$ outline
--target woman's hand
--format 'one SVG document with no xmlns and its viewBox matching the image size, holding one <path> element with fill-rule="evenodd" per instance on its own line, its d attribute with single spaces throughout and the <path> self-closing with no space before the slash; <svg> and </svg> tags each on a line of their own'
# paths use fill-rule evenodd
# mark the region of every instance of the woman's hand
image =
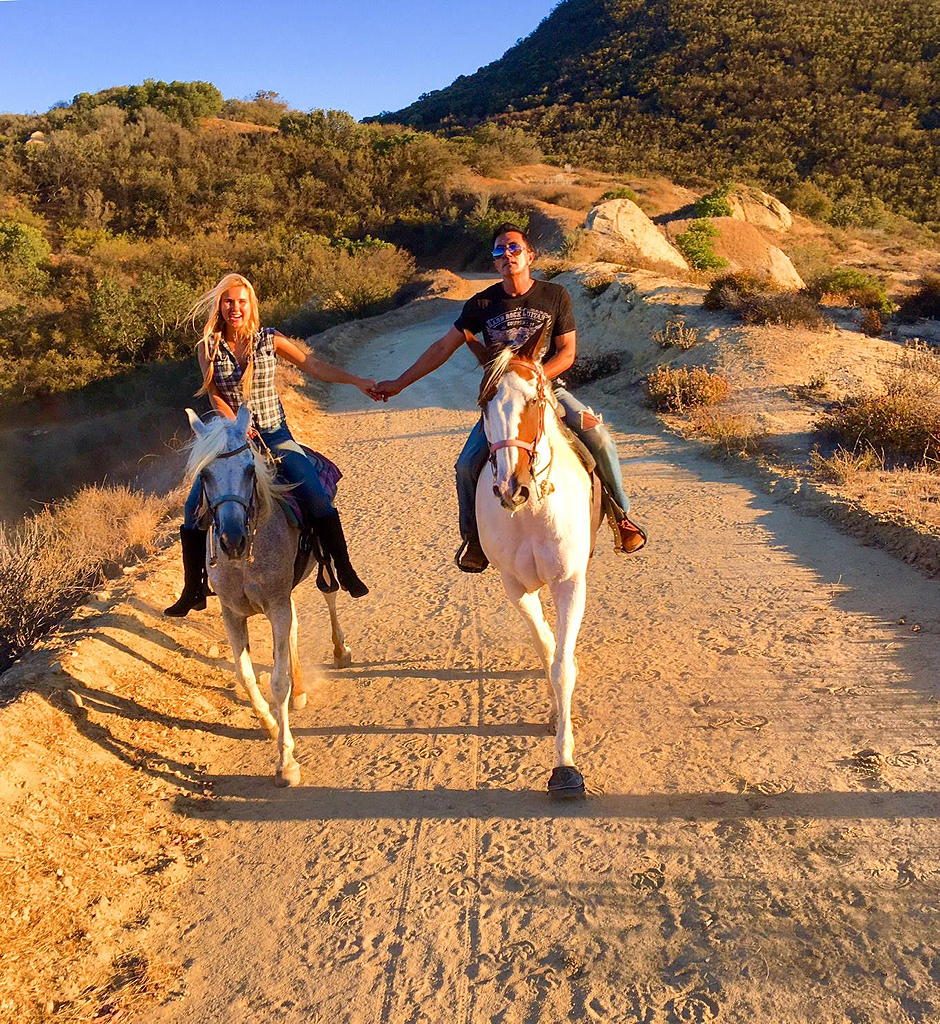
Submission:
<svg viewBox="0 0 940 1024">
<path fill-rule="evenodd" d="M 355 382 L 355 386 L 364 394 L 370 398 L 374 398 L 374 390 L 376 386 L 376 381 L 373 379 L 368 379 L 360 378 Z"/>
</svg>

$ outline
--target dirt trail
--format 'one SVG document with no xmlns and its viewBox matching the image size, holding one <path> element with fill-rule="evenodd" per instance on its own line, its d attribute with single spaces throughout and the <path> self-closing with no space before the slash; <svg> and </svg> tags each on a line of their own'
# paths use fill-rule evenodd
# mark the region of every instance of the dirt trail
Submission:
<svg viewBox="0 0 940 1024">
<path fill-rule="evenodd" d="M 586 802 L 558 807 L 543 794 L 553 755 L 543 687 L 528 636 L 504 600 L 497 575 L 461 576 L 451 562 L 457 539 L 451 468 L 470 425 L 477 378 L 469 354 L 464 353 L 384 407 L 335 388 L 331 417 L 294 422 L 299 434 L 333 454 L 346 472 L 339 501 L 370 596 L 341 606 L 355 663 L 347 670 L 328 669 L 326 613 L 312 583 L 300 588 L 301 646 L 313 694 L 307 709 L 293 716 L 304 780 L 298 790 L 273 788 L 273 745 L 256 727 L 246 702 L 225 689 L 230 672 L 215 611 L 170 624 L 157 613 L 178 584 L 171 551 L 98 626 L 68 669 L 85 701 L 83 735 L 98 742 L 103 768 L 129 750 L 169 801 L 180 848 L 196 842 L 197 857 L 150 849 L 150 867 L 129 875 L 123 901 L 170 866 L 185 876 L 159 893 L 160 913 L 113 925 L 136 937 L 139 961 L 163 967 L 119 1018 L 164 1024 L 370 1022 L 543 1024 L 556 1021 L 894 1024 L 940 1020 L 936 926 L 940 909 L 936 780 L 940 618 L 937 587 L 909 567 L 795 511 L 651 425 L 644 427 L 608 384 L 580 391 L 625 432 L 616 434 L 637 516 L 650 528 L 650 547 L 632 559 L 615 556 L 605 535 L 592 564 L 575 699 L 577 759 L 590 791 Z M 454 309 L 435 307 L 435 318 L 367 339 L 341 359 L 362 374 L 394 375 L 453 321 Z M 155 672 L 191 689 L 191 706 L 180 712 L 145 688 Z M 265 625 L 252 620 L 256 665 L 270 669 Z M 106 697 L 104 650 L 120 662 L 108 671 L 133 697 Z M 141 800 L 141 814 L 167 814 L 155 800 Z M 133 740 L 116 741 L 125 718 Z"/>
<path fill-rule="evenodd" d="M 577 757 L 591 792 L 584 804 L 558 808 L 542 794 L 552 759 L 542 687 L 528 640 L 503 600 L 497 576 L 461 577 L 450 563 L 456 539 L 450 468 L 468 429 L 476 380 L 470 357 L 462 355 L 383 408 L 337 392 L 329 444 L 346 471 L 340 502 L 371 596 L 343 607 L 355 664 L 342 672 L 323 667 L 328 637 L 319 600 L 309 584 L 300 593 L 303 659 L 317 680 L 308 710 L 295 716 L 304 775 L 301 789 L 277 792 L 271 783 L 273 745 L 260 737 L 225 746 L 232 762 L 213 779 L 213 800 L 179 810 L 225 828 L 209 859 L 183 890 L 162 939 L 161 956 L 184 965 L 174 998 L 147 1018 L 167 1024 L 219 1021 L 687 1021 L 926 1021 L 938 1019 L 936 952 L 926 942 L 937 922 L 936 731 L 940 647 L 937 590 L 913 570 L 779 504 L 657 431 L 617 434 L 637 512 L 650 527 L 652 542 L 642 557 L 617 558 L 604 540 L 591 568 L 588 613 L 579 648 Z M 367 342 L 347 359 L 360 373 L 395 374 L 452 321 L 446 316 Z M 612 422 L 627 427 L 626 410 L 590 388 Z"/>
</svg>

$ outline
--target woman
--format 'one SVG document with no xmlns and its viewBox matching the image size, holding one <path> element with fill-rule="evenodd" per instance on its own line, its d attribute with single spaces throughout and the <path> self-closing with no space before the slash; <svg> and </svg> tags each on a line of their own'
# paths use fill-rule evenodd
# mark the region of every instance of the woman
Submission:
<svg viewBox="0 0 940 1024">
<path fill-rule="evenodd" d="M 207 394 L 216 413 L 233 420 L 241 404 L 246 401 L 252 410 L 252 432 L 264 443 L 279 462 L 278 476 L 293 486 L 292 492 L 315 522 L 318 538 L 332 559 L 340 586 L 356 598 L 367 595 L 368 589 L 351 566 L 339 516 L 315 466 L 292 437 L 275 385 L 276 360 L 281 357 L 313 378 L 327 382 L 352 384 L 368 395 L 375 381 L 359 377 L 302 351 L 298 345 L 274 329 L 260 327 L 258 299 L 247 278 L 235 273 L 227 275 L 196 302 L 191 314 L 194 322 L 203 312 L 207 314 L 197 352 L 204 382 L 198 394 Z M 205 608 L 208 591 L 205 566 L 206 532 L 197 525 L 202 486 L 196 480 L 187 499 L 180 533 L 185 581 L 181 597 L 163 613 L 177 618 Z"/>
</svg>

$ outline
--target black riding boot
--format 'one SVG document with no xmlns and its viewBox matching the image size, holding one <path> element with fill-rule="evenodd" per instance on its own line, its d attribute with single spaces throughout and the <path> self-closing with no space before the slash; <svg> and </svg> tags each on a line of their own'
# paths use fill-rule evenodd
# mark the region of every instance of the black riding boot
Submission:
<svg viewBox="0 0 940 1024">
<path fill-rule="evenodd" d="M 369 594 L 368 587 L 361 581 L 351 565 L 346 542 L 338 513 L 334 511 L 326 516 L 315 518 L 314 523 L 323 550 L 331 558 L 340 586 L 356 599 Z"/>
<path fill-rule="evenodd" d="M 206 597 L 210 594 L 205 563 L 207 531 L 181 526 L 179 531 L 182 551 L 184 574 L 184 587 L 179 599 L 172 605 L 164 610 L 164 615 L 175 617 L 184 617 L 192 610 L 202 610 L 206 608 Z"/>
</svg>

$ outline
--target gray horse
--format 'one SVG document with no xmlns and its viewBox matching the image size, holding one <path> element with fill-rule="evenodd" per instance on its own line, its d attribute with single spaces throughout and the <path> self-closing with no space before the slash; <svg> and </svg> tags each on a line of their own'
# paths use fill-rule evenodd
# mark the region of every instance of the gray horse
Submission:
<svg viewBox="0 0 940 1024">
<path fill-rule="evenodd" d="M 305 707 L 307 695 L 302 682 L 297 647 L 297 617 L 292 595 L 294 566 L 300 534 L 276 501 L 279 486 L 274 483 L 274 467 L 247 441 L 250 413 L 247 405 L 241 405 L 235 421 L 220 417 L 205 424 L 191 408 L 186 410 L 194 435 L 187 466 L 189 478 L 201 477 L 206 500 L 212 512 L 213 534 L 207 557 L 208 579 L 220 601 L 223 620 L 233 654 L 237 681 L 243 686 L 255 711 L 271 737 L 278 741 L 278 760 L 274 783 L 280 787 L 300 784 L 300 767 L 293 755 L 294 741 L 288 723 L 288 703 L 296 709 Z M 273 713 L 260 691 L 249 654 L 247 618 L 263 612 L 271 623 L 274 653 L 271 687 Z M 352 659 L 336 614 L 336 592 L 323 593 L 329 610 L 335 667 L 347 667 Z"/>
</svg>

